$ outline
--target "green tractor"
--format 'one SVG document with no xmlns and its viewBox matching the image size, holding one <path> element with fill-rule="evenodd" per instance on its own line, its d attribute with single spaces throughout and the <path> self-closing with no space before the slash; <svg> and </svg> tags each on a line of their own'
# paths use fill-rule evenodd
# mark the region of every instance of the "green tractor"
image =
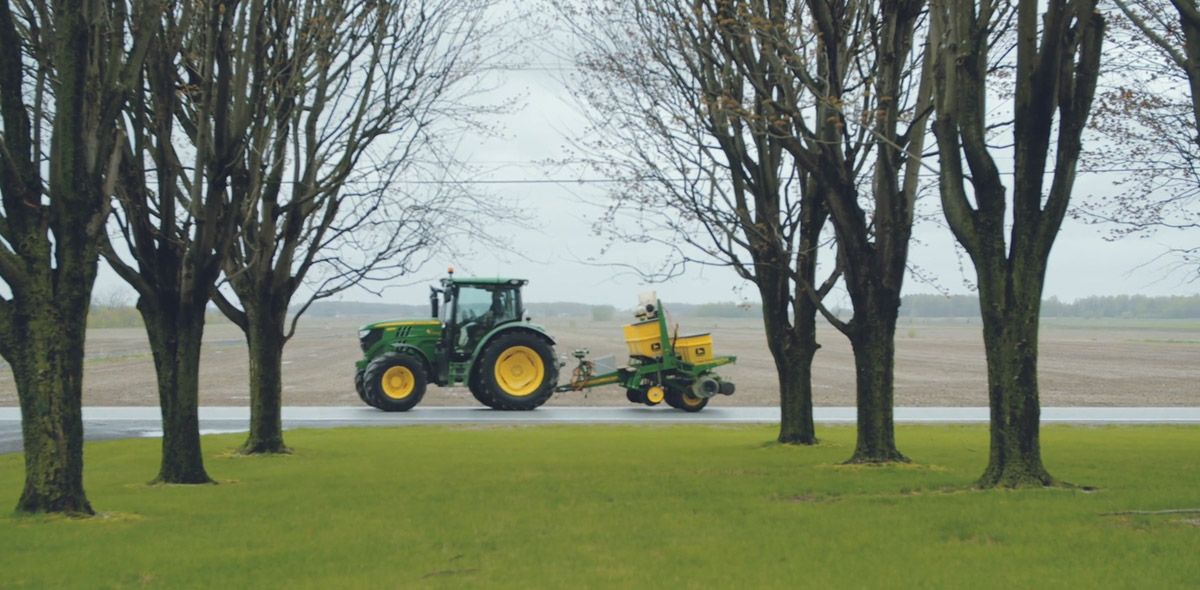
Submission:
<svg viewBox="0 0 1200 590">
<path fill-rule="evenodd" d="M 544 404 L 555 392 L 576 391 L 610 385 L 624 389 L 629 402 L 653 406 L 665 401 L 671 407 L 688 412 L 701 411 L 716 394 L 733 395 L 735 384 L 717 375 L 714 369 L 737 361 L 735 356 L 714 356 L 711 334 L 682 335 L 667 321 L 666 312 L 654 293 L 642 294 L 635 316 L 638 321 L 623 327 L 630 358 L 619 367 L 614 355 L 588 361 L 586 349 L 573 352 L 577 362 L 568 384 L 557 385 L 560 366 L 554 354 L 555 340 L 540 326 L 529 323 L 524 314 L 520 289 L 528 282 L 522 279 L 458 279 L 451 272 L 438 288 L 430 288 L 431 318 L 384 321 L 365 326 L 358 332 L 364 356 L 357 364 L 355 383 L 358 394 L 367 404 L 385 411 L 408 411 L 420 402 L 429 383 L 443 386 L 465 384 L 479 402 L 496 410 L 531 410 Z"/>
<path fill-rule="evenodd" d="M 429 383 L 443 386 L 466 384 L 474 397 L 485 406 L 501 410 L 531 410 L 544 404 L 555 391 L 558 377 L 558 365 L 554 353 L 554 340 L 542 327 L 529 323 L 524 315 L 520 289 L 528 282 L 523 279 L 493 278 L 455 279 L 452 269 L 449 277 L 442 279 L 440 288 L 431 287 L 431 318 L 387 321 L 364 326 L 358 333 L 364 356 L 357 364 L 355 383 L 358 394 L 367 404 L 385 411 L 408 411 L 420 402 Z"/>
</svg>

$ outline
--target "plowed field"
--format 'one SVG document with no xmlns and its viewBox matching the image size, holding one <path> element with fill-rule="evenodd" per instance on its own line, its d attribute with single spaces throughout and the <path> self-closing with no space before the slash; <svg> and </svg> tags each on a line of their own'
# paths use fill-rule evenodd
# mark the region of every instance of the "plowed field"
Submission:
<svg viewBox="0 0 1200 590">
<path fill-rule="evenodd" d="M 1040 346 L 1041 405 L 1045 406 L 1200 406 L 1200 321 L 1052 321 L 1043 324 Z M 979 320 L 902 320 L 897 330 L 895 399 L 898 406 L 987 406 L 985 362 Z M 361 404 L 353 389 L 354 362 L 361 356 L 356 334 L 359 324 L 384 318 L 306 319 L 284 353 L 284 404 L 305 406 Z M 85 406 L 152 406 L 158 403 L 150 349 L 142 329 L 100 329 L 89 331 L 84 387 Z M 713 400 L 715 405 L 769 406 L 778 404 L 776 369 L 767 349 L 760 319 L 738 319 L 680 318 L 680 333 L 711 332 L 716 355 L 738 355 L 738 362 L 718 372 L 737 384 L 735 396 Z M 208 326 L 203 352 L 200 405 L 237 406 L 248 404 L 248 362 L 242 333 L 225 322 Z M 556 353 L 569 361 L 559 381 L 565 382 L 574 363 L 569 354 L 575 348 L 589 348 L 592 359 L 614 353 L 620 363 L 627 356 L 620 321 L 594 322 L 589 318 L 537 318 L 557 339 Z M 854 364 L 848 341 L 831 328 L 821 327 L 819 338 L 823 346 L 814 363 L 815 402 L 819 406 L 854 406 Z M 623 390 L 611 386 L 553 396 L 550 405 L 628 405 Z M 430 388 L 422 405 L 473 405 L 477 403 L 464 388 Z M 6 366 L 0 366 L 0 406 L 17 406 L 13 377 Z"/>
</svg>

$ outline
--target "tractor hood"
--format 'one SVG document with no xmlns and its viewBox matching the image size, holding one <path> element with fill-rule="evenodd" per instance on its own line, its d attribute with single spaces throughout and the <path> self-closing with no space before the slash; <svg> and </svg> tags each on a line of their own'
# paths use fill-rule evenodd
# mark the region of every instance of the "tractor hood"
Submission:
<svg viewBox="0 0 1200 590">
<path fill-rule="evenodd" d="M 439 319 L 425 317 L 427 318 L 410 318 L 389 320 L 365 325 L 361 327 L 358 333 L 362 350 L 367 351 L 378 342 L 383 339 L 385 334 L 396 332 L 389 340 L 402 339 L 417 335 L 436 338 L 441 335 L 442 325 Z"/>
<path fill-rule="evenodd" d="M 359 335 L 362 336 L 365 332 L 380 329 L 386 330 L 390 328 L 398 328 L 406 326 L 414 327 L 418 326 L 422 327 L 441 326 L 440 319 L 424 317 L 426 318 L 407 318 L 393 319 L 364 325 L 360 329 Z"/>
</svg>

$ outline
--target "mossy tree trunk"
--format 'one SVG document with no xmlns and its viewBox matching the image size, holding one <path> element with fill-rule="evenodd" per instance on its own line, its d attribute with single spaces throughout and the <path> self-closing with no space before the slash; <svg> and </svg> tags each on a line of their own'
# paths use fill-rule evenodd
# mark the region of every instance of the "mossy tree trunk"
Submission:
<svg viewBox="0 0 1200 590">
<path fill-rule="evenodd" d="M 980 283 L 981 300 L 1008 299 L 1004 305 L 985 305 L 983 316 L 984 341 L 988 365 L 988 385 L 990 416 L 990 448 L 988 465 L 978 483 L 983 487 L 1012 487 L 1052 485 L 1054 481 L 1043 464 L 1040 452 L 1040 407 L 1037 368 L 1038 352 L 1038 329 L 1041 293 L 1041 284 L 1026 285 L 1022 292 L 1009 291 L 1011 298 L 998 297 L 991 291 L 999 286 Z"/>
<path fill-rule="evenodd" d="M 250 375 L 251 419 L 248 439 L 239 451 L 245 454 L 276 453 L 286 453 L 291 451 L 284 443 L 282 429 L 282 360 L 283 342 L 279 332 L 281 325 L 254 327 L 250 334 Z"/>
<path fill-rule="evenodd" d="M 0 278 L 8 294 L 0 294 L 0 354 L 10 363 L 21 409 L 26 479 L 16 510 L 25 512 L 93 513 L 83 487 L 82 386 L 86 322 L 109 205 L 115 155 L 116 122 L 126 95 L 130 68 L 135 73 L 152 34 L 156 5 L 141 7 L 140 22 L 132 22 L 125 5 L 81 0 L 62 0 L 51 3 L 3 3 L 0 11 L 0 116 L 3 120 L 0 148 Z M 30 37 L 40 30 L 56 33 L 44 38 Z M 127 24 L 133 32 L 126 36 L 117 30 Z"/>
<path fill-rule="evenodd" d="M 1038 0 L 1020 0 L 1016 10 L 1015 75 L 1004 79 L 1014 83 L 1013 151 L 1015 167 L 1011 189 L 1006 185 L 989 148 L 987 85 L 993 66 L 988 54 L 998 22 L 1011 18 L 1006 3 L 987 1 L 974 5 L 949 0 L 934 0 L 931 11 L 931 45 L 936 47 L 936 120 L 933 126 L 941 157 L 940 184 L 943 210 L 950 227 L 971 258 L 977 274 L 987 363 L 991 431 L 989 463 L 978 483 L 983 487 L 1047 486 L 1055 482 L 1042 463 L 1039 434 L 1040 412 L 1037 369 L 1040 304 L 1049 255 L 1067 209 L 1081 147 L 1081 137 L 1090 111 L 1098 76 L 1104 21 L 1093 0 L 1074 2 L 1055 0 L 1045 3 L 1046 12 L 1039 18 Z M 1045 183 L 1052 148 L 1054 155 L 1048 188 Z M 970 198 L 964 183 L 971 181 Z"/>
<path fill-rule="evenodd" d="M 855 316 L 848 327 L 848 334 L 854 355 L 856 378 L 857 438 L 855 450 L 848 463 L 908 462 L 907 458 L 897 449 L 893 423 L 894 389 L 895 327 L 899 304 L 898 293 L 888 301 L 866 305 L 873 313 Z"/>
<path fill-rule="evenodd" d="M 284 444 L 282 424 L 282 356 L 287 337 L 285 333 L 287 326 L 287 304 L 291 294 L 272 294 L 270 288 L 262 285 L 252 290 L 246 290 L 246 282 L 253 280 L 254 274 L 247 274 L 233 281 L 245 312 L 234 307 L 223 297 L 218 296 L 215 300 L 226 316 L 243 330 L 248 344 L 250 375 L 250 420 L 248 437 L 239 452 L 246 454 L 291 453 L 290 449 Z"/>
<path fill-rule="evenodd" d="M 199 372 L 201 357 L 201 346 L 205 321 L 205 300 L 180 304 L 178 295 L 170 297 L 165 292 L 161 300 L 151 300 L 142 295 L 137 305 L 145 323 L 154 358 L 163 426 L 162 452 L 160 470 L 154 482 L 177 484 L 204 484 L 212 481 L 205 470 L 199 430 Z"/>
<path fill-rule="evenodd" d="M 781 416 L 778 443 L 812 445 L 818 442 L 813 418 L 812 361 L 819 346 L 815 337 L 815 306 L 810 303 L 807 307 L 807 315 L 793 320 L 790 303 L 792 295 L 786 288 L 788 281 L 783 281 L 783 294 L 773 292 L 760 282 L 760 291 L 763 303 L 763 318 L 768 348 L 771 353 L 778 374 Z M 802 293 L 796 301 L 803 302 L 809 301 L 808 296 Z M 796 314 L 804 313 L 797 304 Z M 764 273 L 759 272 L 760 281 Z"/>
<path fill-rule="evenodd" d="M 48 272 L 25 286 L 33 288 L 13 305 L 12 321 L 3 323 L 5 345 L 0 349 L 11 366 L 17 388 L 21 410 L 26 480 L 16 509 L 25 512 L 93 513 L 83 488 L 83 431 L 81 401 L 86 317 L 92 282 L 66 271 L 59 278 L 79 278 L 81 282 L 53 289 Z M 84 260 L 76 260 L 74 266 L 88 266 Z M 43 298 L 35 295 L 44 289 L 48 291 Z M 93 260 L 90 273 L 94 278 L 95 264 Z"/>
</svg>

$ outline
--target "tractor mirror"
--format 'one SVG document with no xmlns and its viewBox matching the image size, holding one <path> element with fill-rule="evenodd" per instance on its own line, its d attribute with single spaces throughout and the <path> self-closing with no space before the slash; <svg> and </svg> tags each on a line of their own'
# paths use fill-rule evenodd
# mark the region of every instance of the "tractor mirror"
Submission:
<svg viewBox="0 0 1200 590">
<path fill-rule="evenodd" d="M 439 318 L 439 298 L 438 296 L 439 290 L 431 286 L 430 289 L 431 291 L 430 295 L 431 313 L 433 318 Z"/>
</svg>

